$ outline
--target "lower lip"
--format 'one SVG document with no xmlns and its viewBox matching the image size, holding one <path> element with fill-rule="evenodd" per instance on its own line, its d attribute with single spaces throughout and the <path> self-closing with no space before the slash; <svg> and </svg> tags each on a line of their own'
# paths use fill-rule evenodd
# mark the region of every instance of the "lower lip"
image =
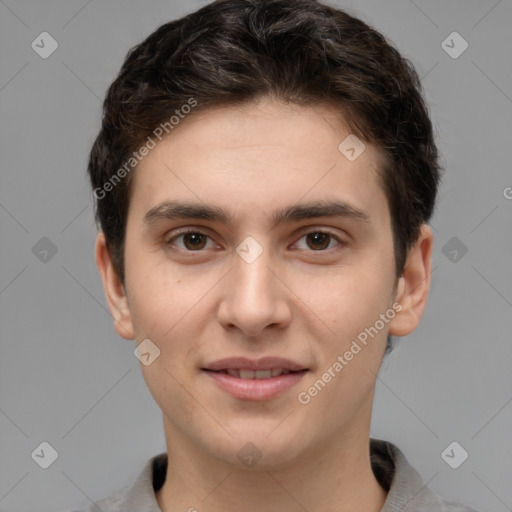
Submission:
<svg viewBox="0 0 512 512">
<path fill-rule="evenodd" d="M 219 372 L 209 371 L 204 371 L 206 375 L 213 379 L 220 388 L 234 397 L 240 399 L 247 400 L 260 401 L 272 399 L 292 387 L 302 379 L 306 371 L 291 373 L 265 379 L 243 379 Z"/>
</svg>

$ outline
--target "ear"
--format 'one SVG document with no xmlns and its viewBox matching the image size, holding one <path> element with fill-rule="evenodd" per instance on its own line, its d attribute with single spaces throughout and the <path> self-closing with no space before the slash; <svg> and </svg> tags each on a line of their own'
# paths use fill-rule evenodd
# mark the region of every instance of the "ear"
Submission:
<svg viewBox="0 0 512 512">
<path fill-rule="evenodd" d="M 114 320 L 114 326 L 118 334 L 122 337 L 129 340 L 134 339 L 134 331 L 127 299 L 124 287 L 118 275 L 113 266 L 109 250 L 107 246 L 104 233 L 100 232 L 97 237 L 95 249 L 96 262 L 102 279 L 108 305 L 112 316 Z"/>
<path fill-rule="evenodd" d="M 403 307 L 390 323 L 389 334 L 400 337 L 408 335 L 415 330 L 418 325 L 426 307 L 431 279 L 431 261 L 433 242 L 433 234 L 428 224 L 423 224 L 418 239 L 408 253 L 403 273 L 399 280 L 395 300 Z"/>
</svg>

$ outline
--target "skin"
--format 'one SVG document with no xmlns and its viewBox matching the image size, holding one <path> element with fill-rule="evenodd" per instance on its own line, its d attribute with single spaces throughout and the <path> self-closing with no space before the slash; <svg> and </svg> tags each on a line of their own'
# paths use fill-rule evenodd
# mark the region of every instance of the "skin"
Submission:
<svg viewBox="0 0 512 512">
<path fill-rule="evenodd" d="M 113 268 L 102 232 L 97 238 L 96 257 L 117 332 L 125 339 L 150 340 L 162 351 L 150 366 L 140 365 L 145 381 L 162 412 L 169 460 L 166 483 L 155 495 L 163 512 L 178 510 L 224 511 L 242 507 L 249 511 L 380 511 L 387 496 L 372 473 L 369 458 L 370 421 L 377 374 L 382 361 L 387 335 L 404 336 L 415 330 L 425 309 L 430 285 L 432 233 L 426 224 L 409 252 L 403 277 L 395 277 L 391 221 L 386 197 L 376 178 L 381 153 L 371 145 L 352 163 L 337 148 L 350 132 L 335 112 L 323 106 L 300 108 L 265 98 L 246 105 L 212 108 L 189 116 L 141 162 L 134 172 L 127 224 L 125 252 L 126 281 L 123 286 Z M 255 401 L 236 399 L 221 390 L 200 368 L 218 359 L 240 355 L 255 359 L 267 355 L 286 357 L 310 369 L 296 386 L 269 400 Z M 308 389 L 349 347 L 358 334 L 374 324 L 397 301 L 403 308 L 306 406 L 298 402 L 297 393 Z M 272 227 L 273 212 L 300 203 L 332 200 L 345 201 L 367 213 L 370 222 L 345 217 L 303 219 Z M 232 225 L 201 219 L 165 219 L 149 224 L 143 220 L 148 210 L 169 199 L 223 208 L 232 218 Z M 264 251 L 249 265 L 235 250 L 247 236 L 252 236 Z M 255 445 L 262 457 L 253 467 L 246 467 L 236 455 L 248 441 Z M 207 238 L 178 237 L 179 229 L 188 227 L 205 234 Z M 340 246 L 334 237 L 321 238 L 320 242 L 305 235 L 325 231 L 345 242 Z"/>
</svg>

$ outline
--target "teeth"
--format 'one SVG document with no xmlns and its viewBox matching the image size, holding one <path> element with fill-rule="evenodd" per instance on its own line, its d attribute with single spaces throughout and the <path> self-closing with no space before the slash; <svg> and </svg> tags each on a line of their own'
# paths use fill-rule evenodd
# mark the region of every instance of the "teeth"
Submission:
<svg viewBox="0 0 512 512">
<path fill-rule="evenodd" d="M 230 369 L 232 368 L 226 370 L 227 374 L 231 376 L 236 377 L 243 379 L 267 379 L 272 377 L 276 377 L 282 375 L 289 374 L 291 371 L 279 368 L 268 369 L 253 371 L 254 370 L 240 369 Z"/>
<path fill-rule="evenodd" d="M 271 377 L 271 370 L 257 370 L 259 371 L 255 371 L 255 378 L 258 379 L 267 379 Z"/>
</svg>

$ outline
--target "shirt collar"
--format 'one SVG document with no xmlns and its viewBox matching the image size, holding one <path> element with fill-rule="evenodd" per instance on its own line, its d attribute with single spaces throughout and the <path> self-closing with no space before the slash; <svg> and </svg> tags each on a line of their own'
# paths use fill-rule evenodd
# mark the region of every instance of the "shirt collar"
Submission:
<svg viewBox="0 0 512 512">
<path fill-rule="evenodd" d="M 407 512 L 415 510 L 422 510 L 422 505 L 429 506 L 438 503 L 437 498 L 423 483 L 419 474 L 409 463 L 402 452 L 392 443 L 382 440 L 370 438 L 370 457 L 372 469 L 377 480 L 388 493 L 387 499 L 381 512 Z M 155 494 L 162 486 L 165 480 L 168 460 L 167 453 L 163 452 L 149 459 L 134 482 L 125 492 L 120 510 L 128 512 L 161 512 Z"/>
</svg>

